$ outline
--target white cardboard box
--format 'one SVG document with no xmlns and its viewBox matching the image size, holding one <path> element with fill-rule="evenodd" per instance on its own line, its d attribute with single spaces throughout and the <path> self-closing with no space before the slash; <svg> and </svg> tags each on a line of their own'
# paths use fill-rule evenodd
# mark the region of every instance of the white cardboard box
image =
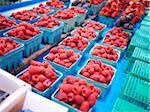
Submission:
<svg viewBox="0 0 150 112">
<path fill-rule="evenodd" d="M 25 98 L 27 90 L 31 90 L 31 86 L 28 84 L 18 79 L 14 76 L 7 72 L 1 69 L 0 70 L 0 89 L 8 93 L 9 93 L 9 95 L 0 105 L 0 112 L 15 112 L 23 105 L 19 102 Z"/>
<path fill-rule="evenodd" d="M 28 91 L 23 105 L 23 109 L 28 109 L 34 112 L 68 112 L 68 108 L 67 108 L 52 101 L 48 99 L 47 99 L 44 97 L 30 91 Z"/>
<path fill-rule="evenodd" d="M 28 109 L 34 112 L 68 112 L 69 109 L 68 108 L 58 104 L 35 93 L 31 92 L 31 86 L 23 81 L 19 79 L 7 72 L 1 69 L 0 70 L 0 89 L 5 91 L 6 92 L 10 94 L 0 105 L 0 112 L 17 112 L 21 110 Z"/>
</svg>

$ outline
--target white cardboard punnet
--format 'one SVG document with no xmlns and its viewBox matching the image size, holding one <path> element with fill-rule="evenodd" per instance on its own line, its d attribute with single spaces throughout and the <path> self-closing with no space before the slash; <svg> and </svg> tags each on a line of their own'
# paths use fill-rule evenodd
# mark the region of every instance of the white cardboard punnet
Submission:
<svg viewBox="0 0 150 112">
<path fill-rule="evenodd" d="M 23 109 L 28 109 L 34 112 L 68 112 L 68 108 L 67 108 L 52 101 L 48 99 L 47 99 L 44 97 L 30 91 L 27 92 L 27 93 L 23 107 Z"/>
</svg>

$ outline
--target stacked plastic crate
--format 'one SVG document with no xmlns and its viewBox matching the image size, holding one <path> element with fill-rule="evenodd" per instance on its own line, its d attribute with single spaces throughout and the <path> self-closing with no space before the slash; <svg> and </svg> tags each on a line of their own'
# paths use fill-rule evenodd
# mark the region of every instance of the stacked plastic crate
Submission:
<svg viewBox="0 0 150 112">
<path fill-rule="evenodd" d="M 136 32 L 132 39 L 127 52 L 126 55 L 127 60 L 128 58 L 128 64 L 125 70 L 126 74 L 127 72 L 127 77 L 126 82 L 121 95 L 120 94 L 120 98 L 118 98 L 113 108 L 113 112 L 121 112 L 121 110 L 125 110 L 128 109 L 129 111 L 136 110 L 142 112 L 148 112 L 150 108 L 150 99 L 149 95 L 150 85 L 150 53 L 149 40 L 150 34 L 148 30 L 148 24 L 150 24 L 149 18 L 146 15 L 145 18 L 143 20 L 139 30 Z M 145 23 L 147 24 L 144 24 Z M 143 33 L 144 32 L 146 33 Z"/>
</svg>

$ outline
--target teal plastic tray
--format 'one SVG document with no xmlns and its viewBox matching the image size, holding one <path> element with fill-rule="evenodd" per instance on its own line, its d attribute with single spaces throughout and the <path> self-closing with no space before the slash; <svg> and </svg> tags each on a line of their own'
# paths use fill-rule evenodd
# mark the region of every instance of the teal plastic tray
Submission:
<svg viewBox="0 0 150 112">
<path fill-rule="evenodd" d="M 145 16 L 143 20 L 144 21 L 150 22 L 150 16 Z"/>
<path fill-rule="evenodd" d="M 142 28 L 138 29 L 134 35 L 136 37 L 147 38 L 150 38 L 150 37 L 149 37 L 150 33 L 147 29 L 141 29 L 144 27 L 140 27 Z"/>
<path fill-rule="evenodd" d="M 150 35 L 149 28 L 149 27 L 141 25 L 138 31 L 136 31 L 136 34 L 139 30 L 140 34 L 140 38 L 141 36 L 145 38 L 150 38 L 149 35 Z"/>
<path fill-rule="evenodd" d="M 106 93 L 111 85 L 115 76 L 116 72 L 116 69 L 115 68 L 111 66 L 113 68 L 114 72 L 114 74 L 109 84 L 108 85 L 103 83 L 98 82 L 84 76 L 80 74 L 81 70 L 87 65 L 90 59 L 94 59 L 93 58 L 89 58 L 83 66 L 78 72 L 78 76 L 82 79 L 88 81 L 86 82 L 94 84 L 94 86 L 101 89 L 102 91 L 101 98 L 103 98 L 106 94 Z M 108 66 L 109 66 L 111 65 L 107 65 L 108 64 L 102 63 L 104 64 Z"/>
<path fill-rule="evenodd" d="M 150 64 L 144 62 L 139 60 L 134 60 L 136 61 L 130 60 L 127 66 L 126 70 L 127 74 L 128 72 L 129 74 L 142 79 L 146 81 L 149 81 L 150 83 Z"/>
<path fill-rule="evenodd" d="M 132 76 L 127 76 L 126 83 L 125 82 L 125 87 L 123 88 L 122 97 L 128 101 L 136 105 L 148 110 L 149 108 L 150 110 L 150 97 L 149 93 L 150 87 L 150 83 L 146 81 L 140 79 Z"/>
<path fill-rule="evenodd" d="M 118 98 L 115 103 L 111 112 L 148 112 L 148 110 L 146 110 L 131 103 L 127 101 L 120 98 Z"/>
<path fill-rule="evenodd" d="M 133 59 L 131 60 L 136 60 L 137 59 L 145 62 L 150 63 L 150 51 L 136 47 L 135 50 L 134 50 L 131 58 Z"/>
<path fill-rule="evenodd" d="M 150 21 L 144 21 L 144 19 L 141 23 L 141 25 L 148 27 L 150 27 Z"/>
<path fill-rule="evenodd" d="M 132 41 L 131 39 L 130 45 L 129 45 L 126 53 L 126 57 L 131 57 L 133 52 L 136 46 L 137 47 L 144 49 L 149 50 L 150 50 L 150 45 L 149 47 L 150 39 L 146 38 L 136 37 L 133 36 Z"/>
</svg>

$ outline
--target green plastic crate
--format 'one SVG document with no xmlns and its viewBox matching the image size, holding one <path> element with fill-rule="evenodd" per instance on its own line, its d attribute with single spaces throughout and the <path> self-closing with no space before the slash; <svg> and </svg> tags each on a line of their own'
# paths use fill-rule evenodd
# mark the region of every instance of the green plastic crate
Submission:
<svg viewBox="0 0 150 112">
<path fill-rule="evenodd" d="M 147 21 L 150 22 L 150 16 L 145 16 L 143 20 L 143 21 Z"/>
<path fill-rule="evenodd" d="M 134 38 L 133 38 L 130 44 L 131 46 L 135 46 L 145 49 L 150 50 L 150 45 L 149 47 L 150 39 L 149 38 L 145 38 L 138 37 Z"/>
<path fill-rule="evenodd" d="M 150 36 L 149 27 L 145 26 L 143 26 L 141 25 L 139 29 L 139 31 L 141 35 L 139 35 L 145 38 L 150 38 Z M 136 33 L 137 33 L 137 32 L 136 31 Z"/>
<path fill-rule="evenodd" d="M 148 110 L 146 110 L 131 103 L 125 100 L 118 98 L 117 99 L 115 103 L 111 112 L 148 112 Z"/>
<path fill-rule="evenodd" d="M 137 59 L 145 62 L 150 63 L 150 51 L 148 50 L 143 49 L 136 47 L 132 55 L 132 59 L 135 60 Z"/>
<path fill-rule="evenodd" d="M 135 60 L 134 62 L 134 60 L 130 60 L 125 70 L 125 72 L 129 74 L 142 79 L 146 81 L 150 81 L 150 64 L 144 62 L 139 60 Z"/>
<path fill-rule="evenodd" d="M 144 19 L 141 23 L 141 25 L 143 25 L 149 27 L 150 27 L 150 22 L 148 21 L 144 21 Z"/>
<path fill-rule="evenodd" d="M 150 47 L 149 42 L 150 44 L 150 39 L 148 38 L 134 37 L 133 37 L 128 48 L 126 53 L 125 56 L 126 57 L 128 58 L 132 56 L 133 50 L 134 52 L 135 47 L 137 47 L 148 50 L 150 51 Z"/>
<path fill-rule="evenodd" d="M 122 98 L 130 102 L 143 108 L 148 110 L 149 108 L 150 110 L 150 97 L 149 93 L 150 89 L 150 83 L 135 77 L 131 76 L 128 75 L 126 80 L 125 87 L 123 89 L 122 94 Z"/>
<path fill-rule="evenodd" d="M 146 29 L 139 29 L 139 31 L 138 29 L 134 35 L 134 37 L 149 38 L 150 38 L 150 32 Z M 143 27 L 142 26 L 142 28 L 143 28 Z"/>
<path fill-rule="evenodd" d="M 132 74 L 144 80 L 149 81 L 150 81 L 150 64 L 137 60 L 136 60 L 131 71 L 131 75 Z"/>
<path fill-rule="evenodd" d="M 66 19 L 61 19 L 55 18 L 58 20 L 64 23 L 63 33 L 66 33 L 74 29 L 76 20 L 77 18 L 77 16 L 73 17 L 75 18 L 68 19 L 64 20 Z"/>
</svg>

